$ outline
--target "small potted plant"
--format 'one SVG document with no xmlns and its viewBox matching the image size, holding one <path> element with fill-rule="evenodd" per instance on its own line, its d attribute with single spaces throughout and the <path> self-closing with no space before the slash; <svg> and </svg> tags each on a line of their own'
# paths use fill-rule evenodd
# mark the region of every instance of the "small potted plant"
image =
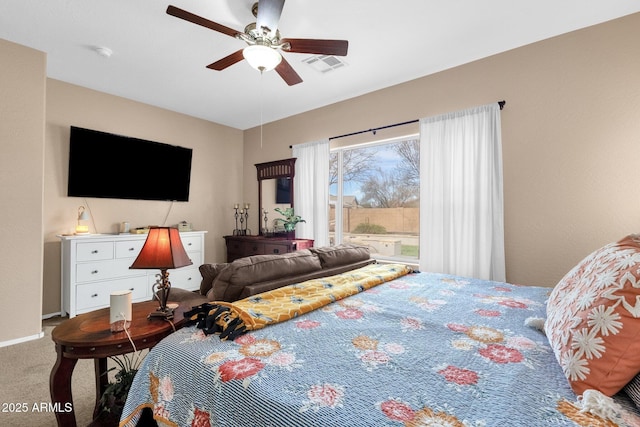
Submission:
<svg viewBox="0 0 640 427">
<path fill-rule="evenodd" d="M 141 360 L 139 354 L 136 353 L 132 355 L 124 355 L 120 357 L 109 357 L 119 366 L 109 369 L 109 371 L 116 369 L 118 370 L 115 375 L 115 382 L 110 382 L 104 391 L 100 399 L 100 411 L 98 415 L 99 420 L 110 425 L 117 425 L 121 415 L 128 393 Z M 108 374 L 108 371 L 103 374 Z"/>
<path fill-rule="evenodd" d="M 298 223 L 303 222 L 307 222 L 298 215 L 295 215 L 294 208 L 292 207 L 283 209 L 277 208 L 273 209 L 285 218 L 276 218 L 274 221 L 277 223 L 282 223 L 283 226 L 288 238 L 295 238 L 295 228 Z"/>
</svg>

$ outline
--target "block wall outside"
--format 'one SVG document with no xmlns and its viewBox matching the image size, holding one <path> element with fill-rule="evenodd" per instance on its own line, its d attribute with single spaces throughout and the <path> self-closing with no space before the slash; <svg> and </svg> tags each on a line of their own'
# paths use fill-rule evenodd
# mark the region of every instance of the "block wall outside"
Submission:
<svg viewBox="0 0 640 427">
<path fill-rule="evenodd" d="M 384 227 L 389 234 L 419 234 L 419 208 L 405 208 L 399 207 L 397 208 L 343 208 L 343 228 L 344 232 L 352 232 L 360 223 L 380 225 Z M 331 224 L 330 231 L 334 231 L 335 213 L 335 208 L 330 207 L 330 220 Z"/>
</svg>

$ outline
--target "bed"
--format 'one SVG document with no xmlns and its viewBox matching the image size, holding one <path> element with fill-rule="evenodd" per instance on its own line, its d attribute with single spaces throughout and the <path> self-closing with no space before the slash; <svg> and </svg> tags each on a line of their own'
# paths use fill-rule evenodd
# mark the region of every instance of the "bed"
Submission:
<svg viewBox="0 0 640 427">
<path fill-rule="evenodd" d="M 525 286 L 413 271 L 402 265 L 371 265 L 340 275 L 342 281 L 361 275 L 382 279 L 375 283 L 359 282 L 352 291 L 336 296 L 332 278 L 316 279 L 312 285 L 330 289 L 329 300 L 305 310 L 289 312 L 288 320 L 276 318 L 248 305 L 238 317 L 248 330 L 238 328 L 223 341 L 204 320 L 203 313 L 192 315 L 196 324 L 178 330 L 151 350 L 136 376 L 123 411 L 121 426 L 135 426 L 151 412 L 159 426 L 415 426 L 479 427 L 500 426 L 640 426 L 640 411 L 622 391 L 613 397 L 603 411 L 590 410 L 573 391 L 540 322 L 544 321 L 552 288 Z M 302 304 L 305 297 L 295 296 L 296 288 L 306 290 L 306 282 L 286 287 L 285 299 Z M 259 295 L 248 298 L 246 304 L 274 305 Z M 224 329 L 230 318 L 214 322 Z M 388 278 L 383 271 L 394 271 Z"/>
</svg>

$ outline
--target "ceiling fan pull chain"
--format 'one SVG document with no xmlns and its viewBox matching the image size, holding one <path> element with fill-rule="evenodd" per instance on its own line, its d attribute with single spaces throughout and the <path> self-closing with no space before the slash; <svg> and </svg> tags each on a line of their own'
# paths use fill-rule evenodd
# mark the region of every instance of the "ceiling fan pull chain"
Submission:
<svg viewBox="0 0 640 427">
<path fill-rule="evenodd" d="M 260 71 L 260 147 L 262 150 L 263 146 L 263 108 L 264 103 L 263 76 L 263 71 Z"/>
</svg>

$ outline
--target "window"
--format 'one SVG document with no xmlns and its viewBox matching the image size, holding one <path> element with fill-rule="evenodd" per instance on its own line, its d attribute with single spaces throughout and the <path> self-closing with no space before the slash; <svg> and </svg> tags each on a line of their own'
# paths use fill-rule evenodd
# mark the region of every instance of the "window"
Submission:
<svg viewBox="0 0 640 427">
<path fill-rule="evenodd" d="M 330 197 L 329 234 L 331 244 L 352 243 L 365 245 L 370 248 L 372 257 L 380 259 L 416 263 L 419 257 L 419 136 L 414 135 L 407 137 L 333 149 L 330 156 Z"/>
</svg>

